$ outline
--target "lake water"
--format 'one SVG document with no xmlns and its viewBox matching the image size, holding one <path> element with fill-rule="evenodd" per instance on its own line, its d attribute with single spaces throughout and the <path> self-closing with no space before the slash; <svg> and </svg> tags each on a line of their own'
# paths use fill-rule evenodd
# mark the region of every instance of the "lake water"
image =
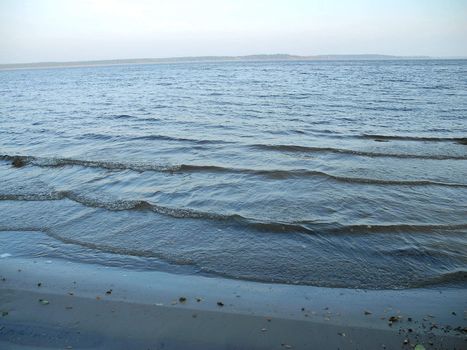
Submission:
<svg viewBox="0 0 467 350">
<path fill-rule="evenodd" d="M 53 257 L 119 266 L 263 281 L 337 287 L 382 289 L 433 286 L 446 283 L 465 286 L 467 274 L 467 60 L 430 60 L 426 61 L 235 62 L 166 64 L 0 71 L 0 253 L 32 257 Z"/>
</svg>

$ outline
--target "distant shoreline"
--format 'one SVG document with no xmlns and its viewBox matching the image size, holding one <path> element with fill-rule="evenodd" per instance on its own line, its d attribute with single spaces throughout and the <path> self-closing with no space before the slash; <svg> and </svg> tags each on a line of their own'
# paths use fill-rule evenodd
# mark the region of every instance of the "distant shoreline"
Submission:
<svg viewBox="0 0 467 350">
<path fill-rule="evenodd" d="M 349 55 L 325 55 L 303 56 L 283 54 L 274 54 L 272 55 L 258 55 L 236 56 L 210 56 L 188 57 L 152 58 L 128 59 L 96 60 L 84 61 L 52 62 L 17 63 L 5 64 L 0 64 L 0 70 L 32 69 L 51 68 L 84 67 L 121 65 L 142 64 L 156 64 L 179 63 L 214 62 L 254 61 L 351 61 L 394 60 L 427 60 L 450 59 L 466 59 L 464 58 L 446 58 L 426 56 L 400 56 L 371 54 Z"/>
</svg>

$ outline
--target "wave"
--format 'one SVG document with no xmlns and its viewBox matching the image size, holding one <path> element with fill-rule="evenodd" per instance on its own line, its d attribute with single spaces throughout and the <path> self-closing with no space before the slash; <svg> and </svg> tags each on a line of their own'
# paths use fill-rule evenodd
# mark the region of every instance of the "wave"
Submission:
<svg viewBox="0 0 467 350">
<path fill-rule="evenodd" d="M 154 258 L 165 261 L 172 264 L 181 265 L 195 265 L 195 263 L 189 259 L 185 258 L 177 258 L 171 255 L 167 255 L 155 252 L 156 251 L 141 249 L 132 249 L 105 244 L 79 240 L 61 235 L 46 227 L 19 227 L 15 228 L 9 227 L 4 227 L 0 226 L 0 232 L 33 232 L 42 233 L 65 244 L 71 244 L 107 253 L 124 255 L 147 258 Z"/>
<path fill-rule="evenodd" d="M 440 249 L 438 247 L 418 246 L 404 246 L 402 247 L 385 249 L 385 248 L 379 250 L 379 252 L 385 255 L 395 257 L 399 257 L 418 258 L 416 259 L 425 258 L 431 258 L 439 259 L 446 258 L 451 259 L 456 257 L 467 261 L 464 253 L 463 255 L 461 250 L 457 251 Z"/>
<path fill-rule="evenodd" d="M 440 225 L 430 224 L 423 225 L 419 224 L 399 224 L 377 225 L 343 225 L 339 223 L 331 222 L 327 223 L 321 222 L 302 221 L 293 223 L 271 222 L 260 222 L 249 219 L 245 219 L 249 226 L 261 231 L 291 233 L 301 233 L 317 235 L 322 234 L 330 234 L 334 235 L 343 234 L 355 234 L 359 235 L 363 234 L 384 233 L 427 233 L 443 231 L 448 231 L 467 230 L 467 224 Z"/>
<path fill-rule="evenodd" d="M 391 135 L 369 134 L 363 134 L 359 137 L 367 139 L 387 140 L 410 141 L 414 141 L 437 142 L 456 142 L 462 144 L 467 144 L 467 137 L 421 137 L 413 136 Z"/>
<path fill-rule="evenodd" d="M 467 283 L 467 270 L 455 270 L 457 271 L 452 271 L 440 274 L 440 275 L 432 277 L 428 277 L 428 279 L 424 281 L 421 281 L 417 283 L 416 287 L 426 287 L 436 285 L 448 285 L 454 283 Z"/>
<path fill-rule="evenodd" d="M 30 193 L 18 194 L 10 193 L 0 194 L 0 200 L 6 200 L 29 201 L 46 201 L 59 200 L 67 198 L 66 192 L 60 191 L 51 191 L 53 192 L 37 193 Z"/>
<path fill-rule="evenodd" d="M 135 116 L 123 114 L 120 115 L 102 116 L 97 117 L 99 118 L 106 119 L 115 119 L 119 120 L 120 119 L 127 120 L 131 120 L 137 122 L 157 122 L 161 121 L 161 119 L 156 117 L 147 117 Z M 163 106 L 162 105 L 158 106 L 152 106 L 153 109 L 165 108 L 167 106 Z"/>
<path fill-rule="evenodd" d="M 106 134 L 96 133 L 84 133 L 86 134 L 81 134 L 74 137 L 81 139 L 86 139 L 105 140 L 111 140 L 115 138 L 115 136 Z"/>
<path fill-rule="evenodd" d="M 440 160 L 467 160 L 467 156 L 434 155 L 401 154 L 393 153 L 372 152 L 338 148 L 326 147 L 318 147 L 280 144 L 276 145 L 272 144 L 254 144 L 249 147 L 257 149 L 269 151 L 291 152 L 312 153 L 324 153 L 347 154 L 369 157 L 399 158 L 406 159 L 417 159 Z"/>
<path fill-rule="evenodd" d="M 133 119 L 137 118 L 137 117 L 130 115 L 125 114 L 121 114 L 119 115 L 115 115 L 111 116 L 111 118 L 116 119 Z"/>
<path fill-rule="evenodd" d="M 334 233 L 384 233 L 392 232 L 407 233 L 427 233 L 441 231 L 446 231 L 467 230 L 467 223 L 463 224 L 398 224 L 376 225 L 345 225 L 341 227 L 332 229 Z"/>
<path fill-rule="evenodd" d="M 13 193 L 0 194 L 0 200 L 35 201 L 47 201 L 68 199 L 86 206 L 94 208 L 101 208 L 114 211 L 131 210 L 147 210 L 155 212 L 159 214 L 170 216 L 174 218 L 201 218 L 215 220 L 233 220 L 242 217 L 235 215 L 226 215 L 197 211 L 189 209 L 167 207 L 149 203 L 143 200 L 111 200 L 107 201 L 100 199 L 87 197 L 81 194 L 71 191 L 50 191 L 52 192 L 38 193 L 12 194 Z"/>
<path fill-rule="evenodd" d="M 151 141 L 156 140 L 172 141 L 183 142 L 190 142 L 198 144 L 230 144 L 231 142 L 220 140 L 199 139 L 183 138 L 176 137 L 164 135 L 157 135 L 153 134 L 151 135 L 135 136 L 133 137 L 129 136 L 128 139 L 133 140 L 147 140 Z"/>
<path fill-rule="evenodd" d="M 229 144 L 233 143 L 228 141 L 222 140 L 198 139 L 192 138 L 186 138 L 164 135 L 156 134 L 135 136 L 129 135 L 113 135 L 98 133 L 87 133 L 76 137 L 83 139 L 109 140 L 116 139 L 122 139 L 132 141 L 138 140 L 155 141 L 166 141 L 183 142 L 187 142 L 197 144 Z"/>
<path fill-rule="evenodd" d="M 280 283 L 297 283 L 281 278 L 277 279 L 272 277 L 260 276 L 244 276 L 215 269 L 205 266 L 200 266 L 198 261 L 185 256 L 179 256 L 165 252 L 160 252 L 142 247 L 133 248 L 123 247 L 101 242 L 92 242 L 78 239 L 73 237 L 65 236 L 58 231 L 47 227 L 6 227 L 0 226 L 0 232 L 34 232 L 38 234 L 43 234 L 62 243 L 69 244 L 106 253 L 150 259 L 155 259 L 176 265 L 192 266 L 199 272 L 220 276 L 228 278 L 251 280 L 259 282 Z M 467 270 L 460 268 L 445 272 L 441 272 L 433 276 L 425 276 L 421 278 L 413 278 L 410 285 L 401 286 L 403 288 L 418 288 L 429 287 L 439 285 L 455 285 L 463 286 L 467 280 Z M 303 284 L 320 285 L 317 281 L 308 281 Z M 322 286 L 347 287 L 353 288 L 348 285 L 328 285 Z M 391 288 L 400 289 L 400 287 L 391 286 Z M 385 255 L 390 253 L 384 253 Z"/>
<path fill-rule="evenodd" d="M 277 232 L 291 232 L 314 233 L 315 231 L 302 225 L 282 222 L 265 222 L 247 218 L 237 214 L 220 214 L 216 213 L 199 211 L 191 209 L 170 207 L 154 204 L 144 200 L 111 200 L 107 201 L 100 199 L 87 197 L 81 194 L 70 191 L 53 191 L 48 193 L 4 194 L 0 194 L 0 200 L 33 201 L 50 201 L 67 199 L 91 208 L 100 208 L 113 211 L 135 210 L 136 211 L 151 211 L 163 215 L 179 219 L 201 219 L 219 221 L 225 221 L 241 225 L 248 225 L 260 231 Z"/>
<path fill-rule="evenodd" d="M 123 211 L 127 210 L 142 211 L 151 211 L 166 216 L 179 219 L 201 219 L 228 222 L 235 225 L 246 226 L 259 231 L 279 233 L 328 234 L 360 234 L 383 233 L 427 233 L 439 231 L 467 230 L 467 223 L 461 224 L 440 225 L 432 224 L 421 225 L 417 224 L 362 225 L 344 225 L 334 222 L 304 221 L 292 222 L 266 221 L 245 217 L 238 214 L 223 214 L 201 211 L 185 208 L 176 208 L 159 205 L 143 200 L 106 200 L 88 197 L 82 194 L 71 191 L 52 191 L 47 193 L 5 194 L 0 194 L 0 200 L 35 201 L 47 201 L 67 199 L 91 208 L 100 208 L 112 211 Z"/>
<path fill-rule="evenodd" d="M 44 167 L 80 166 L 94 168 L 100 168 L 110 170 L 124 170 L 145 171 L 149 170 L 156 171 L 169 171 L 170 167 L 144 163 L 124 163 L 112 161 L 103 161 L 83 160 L 67 158 L 50 158 L 29 156 L 11 155 L 0 155 L 1 160 L 11 161 L 13 165 L 18 164 L 22 164 L 19 166 L 30 165 Z"/>
<path fill-rule="evenodd" d="M 14 167 L 21 167 L 25 165 L 30 165 L 42 167 L 52 167 L 77 166 L 106 169 L 109 170 L 130 170 L 139 172 L 150 171 L 160 172 L 173 174 L 178 173 L 200 173 L 204 172 L 249 175 L 261 176 L 273 179 L 306 178 L 319 177 L 329 179 L 338 182 L 354 184 L 381 185 L 404 186 L 433 186 L 456 187 L 463 187 L 467 188 L 467 184 L 442 182 L 430 180 L 398 180 L 350 177 L 335 175 L 320 171 L 301 169 L 280 170 L 268 169 L 233 168 L 214 165 L 201 165 L 191 164 L 169 165 L 162 165 L 146 163 L 126 163 L 110 161 L 104 161 L 82 160 L 66 158 L 42 158 L 30 156 L 22 156 L 0 155 L 0 160 L 11 161 Z"/>
</svg>

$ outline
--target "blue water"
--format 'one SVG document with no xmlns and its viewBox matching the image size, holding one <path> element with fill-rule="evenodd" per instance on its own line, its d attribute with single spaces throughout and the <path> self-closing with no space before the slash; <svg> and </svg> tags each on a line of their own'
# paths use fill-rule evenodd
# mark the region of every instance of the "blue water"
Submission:
<svg viewBox="0 0 467 350">
<path fill-rule="evenodd" d="M 0 252 L 32 257 L 45 256 L 146 269 L 161 269 L 253 280 L 352 288 L 408 288 L 446 283 L 466 285 L 467 268 L 467 60 L 430 60 L 420 61 L 248 62 L 192 63 L 0 71 L 0 232 Z"/>
</svg>

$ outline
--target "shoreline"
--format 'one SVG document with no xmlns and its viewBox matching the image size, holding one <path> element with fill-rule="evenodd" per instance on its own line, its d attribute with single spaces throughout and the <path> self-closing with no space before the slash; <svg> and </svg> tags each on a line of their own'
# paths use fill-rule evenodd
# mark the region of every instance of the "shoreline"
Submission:
<svg viewBox="0 0 467 350">
<path fill-rule="evenodd" d="M 467 302 L 464 289 L 449 288 L 397 290 L 356 290 L 262 283 L 201 276 L 174 274 L 155 271 L 138 271 L 121 268 L 39 258 L 32 259 L 5 257 L 0 260 L 0 308 L 3 315 L 0 319 L 0 348 L 5 349 L 63 348 L 124 349 L 128 348 L 201 349 L 304 349 L 308 348 L 331 349 L 394 349 L 409 349 L 420 343 L 427 349 L 459 349 L 465 346 L 465 334 Z"/>
<path fill-rule="evenodd" d="M 410 56 L 385 55 L 375 54 L 335 55 L 324 55 L 304 56 L 283 54 L 273 55 L 222 56 L 177 57 L 155 58 L 113 59 L 97 60 L 71 61 L 52 61 L 36 62 L 14 63 L 4 63 L 0 64 L 0 71 L 39 69 L 73 68 L 94 67 L 105 67 L 135 65 L 179 64 L 202 63 L 245 62 L 340 62 L 391 61 L 422 61 L 467 60 L 467 57 Z"/>
</svg>

